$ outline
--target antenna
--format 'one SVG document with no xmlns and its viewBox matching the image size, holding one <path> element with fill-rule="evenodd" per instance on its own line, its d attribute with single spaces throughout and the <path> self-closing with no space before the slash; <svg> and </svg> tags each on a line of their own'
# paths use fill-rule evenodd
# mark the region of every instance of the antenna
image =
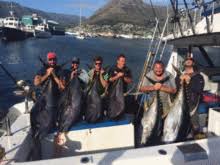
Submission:
<svg viewBox="0 0 220 165">
<path fill-rule="evenodd" d="M 11 1 L 10 4 L 10 12 L 9 10 L 10 16 L 14 16 L 13 5 Z"/>
<path fill-rule="evenodd" d="M 81 4 L 81 0 L 80 3 L 80 28 L 81 26 L 81 17 L 82 13 Z"/>
</svg>

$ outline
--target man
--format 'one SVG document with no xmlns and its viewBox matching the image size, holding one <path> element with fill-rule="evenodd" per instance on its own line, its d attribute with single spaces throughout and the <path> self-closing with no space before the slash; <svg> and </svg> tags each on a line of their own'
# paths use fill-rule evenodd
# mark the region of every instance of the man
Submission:
<svg viewBox="0 0 220 165">
<path fill-rule="evenodd" d="M 89 80 L 85 102 L 85 111 L 84 116 L 86 121 L 90 123 L 95 123 L 102 119 L 103 113 L 103 99 L 105 95 L 107 85 L 108 85 L 107 81 L 108 77 L 107 73 L 105 71 L 102 66 L 103 61 L 102 57 L 98 56 L 97 56 L 93 59 L 94 63 L 94 68 L 91 69 L 88 74 L 89 76 Z"/>
<path fill-rule="evenodd" d="M 108 87 L 109 102 L 108 111 L 107 111 L 109 119 L 117 120 L 123 117 L 125 110 L 126 110 L 130 107 L 127 107 L 128 103 L 128 100 L 124 97 L 124 93 L 126 93 L 128 89 L 128 84 L 132 83 L 132 77 L 130 69 L 126 66 L 126 58 L 124 54 L 120 54 L 117 58 L 116 65 L 112 67 L 109 73 L 110 78 L 109 79 L 109 89 Z"/>
<path fill-rule="evenodd" d="M 123 79 L 123 92 L 127 92 L 127 88 L 128 84 L 132 83 L 132 75 L 130 70 L 126 65 L 126 58 L 124 54 L 120 54 L 119 56 L 118 54 L 116 65 L 114 66 L 113 67 L 110 71 L 109 77 L 110 77 L 109 79 L 110 85 L 114 82 L 121 78 Z"/>
<path fill-rule="evenodd" d="M 79 78 L 80 84 L 81 89 L 84 89 L 88 83 L 89 79 L 87 72 L 84 70 L 79 68 L 80 63 L 80 59 L 76 57 L 73 57 L 72 61 L 71 68 L 70 70 L 65 70 L 65 81 L 69 83 L 72 79 L 77 78 Z M 65 144 L 66 141 L 65 132 L 63 131 L 59 132 L 55 138 L 55 143 L 60 146 Z M 71 122 L 68 124 L 76 123 L 72 121 L 75 120 L 75 119 L 71 116 L 74 114 L 76 116 L 73 116 L 79 119 L 77 119 L 76 120 L 79 120 L 80 117 L 79 117 L 77 113 L 81 110 L 78 110 L 74 113 L 73 111 L 71 115 L 70 113 L 69 116 L 65 119 L 70 121 Z M 66 93 L 69 90 L 74 90 L 71 86 L 67 86 L 66 89 L 67 91 L 65 91 Z M 59 126 L 63 127 L 63 123 L 59 123 Z M 79 92 L 78 98 L 76 98 L 77 100 L 80 96 L 80 94 Z M 64 114 L 60 114 L 61 117 Z M 67 119 L 67 118 L 71 118 L 69 119 Z M 73 98 L 68 98 L 71 99 Z M 64 111 L 63 113 L 65 113 Z M 64 124 L 66 124 L 65 122 Z"/>
<path fill-rule="evenodd" d="M 168 114 L 169 104 L 167 100 L 170 96 L 170 94 L 175 94 L 176 92 L 176 86 L 174 77 L 168 72 L 166 71 L 164 65 L 162 61 L 156 61 L 153 66 L 153 70 L 148 73 L 147 74 L 145 77 L 143 82 L 143 86 L 140 87 L 140 91 L 143 92 L 147 92 L 149 93 L 151 97 L 149 98 L 153 98 L 154 95 L 156 95 L 156 92 L 159 92 L 160 99 L 163 106 L 163 119 Z M 156 83 L 153 83 L 154 81 Z M 153 79 L 153 82 L 152 81 Z"/>
<path fill-rule="evenodd" d="M 108 84 L 107 79 L 108 81 L 108 75 L 105 71 L 102 66 L 103 60 L 101 56 L 97 56 L 93 59 L 94 63 L 94 68 L 90 70 L 88 74 L 89 76 L 89 85 L 96 79 L 98 79 L 98 93 L 99 95 L 103 95 L 105 92 L 106 88 Z"/>
<path fill-rule="evenodd" d="M 186 85 L 186 90 L 187 100 L 190 112 L 192 127 L 192 131 L 194 138 L 197 138 L 197 136 L 200 136 L 200 132 L 199 117 L 196 107 L 200 101 L 201 100 L 201 96 L 204 86 L 204 80 L 197 70 L 194 59 L 190 57 L 187 57 L 184 63 L 184 71 L 182 75 L 180 77 L 180 81 L 181 85 L 184 81 Z"/>
<path fill-rule="evenodd" d="M 52 52 L 49 52 L 47 55 L 47 66 L 45 66 L 40 70 L 38 72 L 34 79 L 34 85 L 37 86 L 42 86 L 45 82 L 50 77 L 52 78 L 56 85 L 57 89 L 62 90 L 65 88 L 63 84 L 63 82 L 61 78 L 60 79 L 61 73 L 61 69 L 58 65 L 57 67 L 57 62 L 56 53 Z"/>
<path fill-rule="evenodd" d="M 71 66 L 70 70 L 66 70 L 64 71 L 65 73 L 64 72 L 65 76 L 65 82 L 68 82 L 74 78 L 77 77 L 79 78 L 81 82 L 82 88 L 86 88 L 84 87 L 88 84 L 89 80 L 88 74 L 84 69 L 80 69 L 79 67 L 80 63 L 80 59 L 76 57 L 73 57 Z"/>
<path fill-rule="evenodd" d="M 47 64 L 44 64 L 43 68 L 40 69 L 34 78 L 34 85 L 41 88 L 41 95 L 45 97 L 45 104 L 46 102 L 45 108 L 48 112 L 48 115 L 53 115 L 48 117 L 50 119 L 52 123 L 48 123 L 53 126 L 57 125 L 56 124 L 57 118 L 57 104 L 62 90 L 63 92 L 64 88 L 64 81 L 62 78 L 62 72 L 61 68 L 57 65 L 57 58 L 55 53 L 53 52 L 49 52 L 47 55 Z M 51 127 L 48 125 L 44 127 Z"/>
</svg>

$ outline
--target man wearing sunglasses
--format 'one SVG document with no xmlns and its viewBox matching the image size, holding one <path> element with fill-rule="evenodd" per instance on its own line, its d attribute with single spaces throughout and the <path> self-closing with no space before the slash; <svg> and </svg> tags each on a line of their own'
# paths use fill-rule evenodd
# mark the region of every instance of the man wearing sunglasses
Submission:
<svg viewBox="0 0 220 165">
<path fill-rule="evenodd" d="M 88 84 L 89 78 L 88 73 L 83 69 L 79 68 L 80 64 L 80 59 L 77 57 L 73 57 L 72 60 L 71 66 L 70 70 L 64 70 L 64 71 L 65 82 L 68 82 L 72 80 L 73 78 L 78 77 L 81 83 L 83 88 Z"/>
<path fill-rule="evenodd" d="M 102 66 L 103 60 L 101 56 L 98 56 L 93 59 L 94 63 L 94 68 L 90 70 L 88 74 L 89 76 L 89 83 L 91 83 L 95 80 L 97 79 L 99 80 L 98 83 L 99 83 L 98 88 L 98 93 L 99 95 L 103 95 L 107 86 L 107 83 L 108 75 L 105 71 Z"/>
</svg>

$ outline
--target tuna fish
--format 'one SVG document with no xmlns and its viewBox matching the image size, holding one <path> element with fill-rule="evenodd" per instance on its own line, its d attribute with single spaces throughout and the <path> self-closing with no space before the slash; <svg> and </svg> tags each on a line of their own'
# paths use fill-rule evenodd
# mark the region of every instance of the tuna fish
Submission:
<svg viewBox="0 0 220 165">
<path fill-rule="evenodd" d="M 35 160 L 40 160 L 41 158 L 41 140 L 50 132 L 53 127 L 55 122 L 56 108 L 52 107 L 49 106 L 47 100 L 48 98 L 50 103 L 54 100 L 49 97 L 52 96 L 52 89 L 54 82 L 53 84 L 52 79 L 48 79 L 45 83 L 44 85 L 44 89 L 42 90 L 42 94 L 36 102 L 31 111 L 30 116 L 31 126 L 32 132 L 33 142 L 31 150 L 32 159 Z"/>
<path fill-rule="evenodd" d="M 163 131 L 162 142 L 167 143 L 171 143 L 176 141 L 183 140 L 185 139 L 189 130 L 189 122 L 190 124 L 189 118 L 189 114 L 188 107 L 186 101 L 185 95 L 185 91 L 183 86 L 181 86 L 179 91 L 175 99 L 171 105 L 170 108 L 170 110 L 166 118 L 165 118 Z"/>
<path fill-rule="evenodd" d="M 73 78 L 70 82 L 65 91 L 59 102 L 58 109 L 60 110 L 59 121 L 59 130 L 60 132 L 64 132 L 68 131 L 73 124 L 77 122 L 80 118 L 81 113 L 82 97 L 82 91 L 80 86 L 80 82 L 78 78 Z"/>
<path fill-rule="evenodd" d="M 156 143 L 160 138 L 162 126 L 162 107 L 160 104 L 159 93 L 157 93 L 157 94 L 153 99 L 153 101 L 149 107 L 144 108 L 143 119 L 142 117 L 141 124 L 139 130 L 140 138 L 140 142 L 137 142 L 142 146 L 148 144 Z"/>
<path fill-rule="evenodd" d="M 93 123 L 98 121 L 102 116 L 103 115 L 102 108 L 102 102 L 101 97 L 98 93 L 98 79 L 95 79 L 92 85 L 90 90 L 88 91 L 86 99 L 86 103 L 85 116 L 86 121 L 89 122 Z"/>
<path fill-rule="evenodd" d="M 123 90 L 123 81 L 124 80 L 120 79 L 116 81 L 109 93 L 109 104 L 108 115 L 110 119 L 115 119 L 119 117 L 124 113 L 125 109 L 125 100 Z"/>
<path fill-rule="evenodd" d="M 52 85 L 53 87 L 52 79 L 48 79 L 45 85 L 41 95 L 33 107 L 31 111 L 30 116 L 32 132 L 33 137 L 40 140 L 44 137 L 46 136 L 53 126 L 54 122 L 54 112 L 55 114 L 53 107 L 48 106 L 48 102 L 51 102 L 51 100 L 54 100 L 50 98 L 52 91 Z"/>
</svg>

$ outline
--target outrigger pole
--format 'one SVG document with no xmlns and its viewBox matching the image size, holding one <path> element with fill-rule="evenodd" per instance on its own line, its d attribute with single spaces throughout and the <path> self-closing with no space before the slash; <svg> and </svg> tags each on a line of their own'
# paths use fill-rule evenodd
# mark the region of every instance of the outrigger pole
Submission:
<svg viewBox="0 0 220 165">
<path fill-rule="evenodd" d="M 178 24 L 179 29 L 182 37 L 183 35 L 183 33 L 182 26 L 179 19 L 178 12 L 178 0 L 174 0 L 175 1 L 176 3 L 176 7 L 175 4 L 173 1 L 173 0 L 172 0 L 170 0 L 172 7 L 173 10 L 175 15 L 175 16 L 173 17 L 178 19 L 176 20 Z"/>
<path fill-rule="evenodd" d="M 207 29 L 207 33 L 210 33 L 210 23 L 208 18 L 206 8 L 207 10 L 207 5 L 204 0 L 202 0 L 202 4 L 204 13 L 206 20 Z"/>
<path fill-rule="evenodd" d="M 159 22 L 159 17 L 158 19 L 157 14 L 153 5 L 152 0 L 150 0 L 150 4 L 155 17 Z M 158 23 L 158 27 L 156 28 L 158 28 L 158 32 L 161 33 L 160 25 Z"/>
<path fill-rule="evenodd" d="M 186 0 L 184 0 L 184 4 L 187 12 L 187 15 L 189 19 L 192 31 L 194 35 L 196 34 L 195 31 L 195 29 L 193 24 L 193 20 L 189 11 L 189 10 Z"/>
</svg>

